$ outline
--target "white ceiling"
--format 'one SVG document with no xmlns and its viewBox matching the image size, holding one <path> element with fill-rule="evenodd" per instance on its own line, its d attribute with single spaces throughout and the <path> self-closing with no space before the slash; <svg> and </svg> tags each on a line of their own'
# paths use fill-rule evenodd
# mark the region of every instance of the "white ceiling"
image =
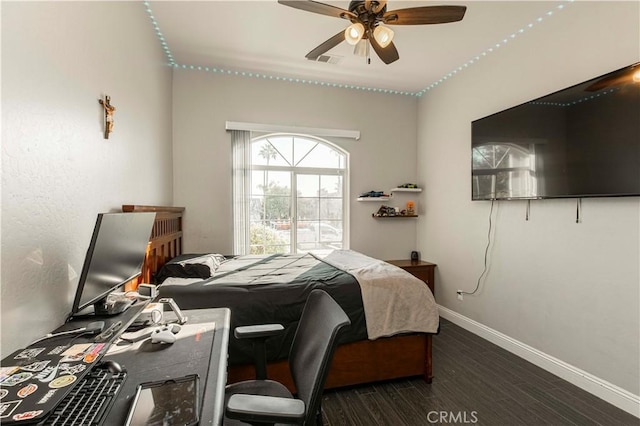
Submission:
<svg viewBox="0 0 640 426">
<path fill-rule="evenodd" d="M 419 95 L 447 76 L 473 64 L 478 59 L 532 31 L 544 31 L 544 21 L 560 13 L 569 13 L 569 1 L 388 1 L 387 9 L 392 10 L 418 6 L 455 5 L 468 6 L 463 21 L 446 24 L 410 26 L 391 26 L 395 33 L 394 42 L 401 58 L 395 62 L 386 66 L 372 51 L 370 65 L 362 57 L 353 55 L 353 47 L 344 42 L 329 51 L 329 55 L 342 57 L 337 64 L 308 61 L 304 56 L 312 49 L 348 26 L 349 22 L 342 19 L 308 12 L 278 4 L 276 0 L 259 0 L 251 1 L 236 0 L 232 1 L 153 1 L 145 2 L 151 23 L 164 47 L 170 61 L 174 66 L 214 71 L 257 75 L 262 78 L 290 78 L 321 84 L 356 86 L 370 89 Z M 349 0 L 323 2 L 348 10 Z"/>
</svg>

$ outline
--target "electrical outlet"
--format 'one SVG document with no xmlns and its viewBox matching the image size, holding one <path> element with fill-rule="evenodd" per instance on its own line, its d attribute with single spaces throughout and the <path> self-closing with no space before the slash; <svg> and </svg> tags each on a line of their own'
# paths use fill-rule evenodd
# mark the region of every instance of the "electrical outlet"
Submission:
<svg viewBox="0 0 640 426">
<path fill-rule="evenodd" d="M 458 300 L 462 301 L 463 299 L 463 295 L 462 290 L 458 290 L 457 292 L 457 296 Z"/>
</svg>

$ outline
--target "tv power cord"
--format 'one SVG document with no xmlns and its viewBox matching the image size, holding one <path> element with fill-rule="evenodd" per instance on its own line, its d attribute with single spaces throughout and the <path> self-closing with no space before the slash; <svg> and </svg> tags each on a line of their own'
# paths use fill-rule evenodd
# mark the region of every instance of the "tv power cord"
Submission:
<svg viewBox="0 0 640 426">
<path fill-rule="evenodd" d="M 477 283 L 475 288 L 472 292 L 468 292 L 461 290 L 456 291 L 458 299 L 461 300 L 463 299 L 463 295 L 472 295 L 476 293 L 479 289 L 481 280 L 487 271 L 488 263 L 488 253 L 490 246 L 491 242 L 492 220 L 492 214 L 495 200 L 491 200 L 491 206 L 489 216 L 489 224 L 487 236 L 487 244 L 485 248 L 484 257 L 484 268 L 481 274 L 478 278 Z"/>
</svg>

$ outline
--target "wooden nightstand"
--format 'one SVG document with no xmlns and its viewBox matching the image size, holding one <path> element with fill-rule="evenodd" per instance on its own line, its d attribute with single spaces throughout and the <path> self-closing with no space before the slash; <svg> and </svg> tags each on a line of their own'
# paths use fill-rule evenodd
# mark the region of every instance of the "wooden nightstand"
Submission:
<svg viewBox="0 0 640 426">
<path fill-rule="evenodd" d="M 414 261 L 407 259 L 403 259 L 401 260 L 387 260 L 385 261 L 403 269 L 425 282 L 429 287 L 435 296 L 435 291 L 434 270 L 437 265 L 436 264 L 424 261 Z"/>
</svg>

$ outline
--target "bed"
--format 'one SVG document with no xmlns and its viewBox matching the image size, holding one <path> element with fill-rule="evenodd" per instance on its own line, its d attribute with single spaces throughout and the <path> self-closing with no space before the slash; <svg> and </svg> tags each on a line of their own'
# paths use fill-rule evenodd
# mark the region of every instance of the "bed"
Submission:
<svg viewBox="0 0 640 426">
<path fill-rule="evenodd" d="M 432 377 L 431 346 L 432 333 L 437 332 L 437 310 L 433 297 L 426 284 L 399 268 L 351 251 L 337 251 L 321 259 L 310 254 L 297 255 L 243 256 L 228 260 L 219 255 L 174 253 L 170 261 L 150 261 L 149 273 L 161 282 L 160 295 L 175 298 L 180 308 L 193 309 L 228 305 L 232 311 L 232 325 L 241 325 L 245 323 L 282 322 L 288 330 L 282 338 L 269 343 L 267 350 L 270 361 L 268 367 L 269 376 L 275 380 L 282 381 L 294 391 L 286 359 L 288 343 L 292 338 L 296 323 L 295 319 L 304 304 L 305 296 L 312 288 L 324 288 L 341 304 L 352 320 L 352 326 L 343 337 L 336 352 L 326 387 L 331 388 L 412 376 L 421 376 L 429 383 Z M 413 312 L 415 317 L 408 319 L 423 325 L 406 326 L 406 321 L 397 329 L 398 324 L 372 321 L 365 311 L 371 311 L 370 300 L 384 300 L 396 297 L 388 295 L 404 293 L 411 299 L 421 299 L 420 309 L 403 307 L 408 298 L 399 297 L 400 306 L 390 310 L 385 302 L 376 308 L 389 310 L 383 315 L 374 315 L 381 318 L 392 317 L 392 311 Z M 251 349 L 236 342 L 230 342 L 228 383 L 251 378 L 255 372 L 249 362 Z M 392 291 L 394 286 L 403 285 L 394 280 L 400 279 L 413 281 L 411 293 Z M 261 300 L 262 308 L 246 307 L 251 299 Z M 388 284 L 374 276 L 381 272 L 387 275 Z M 203 265 L 209 266 L 212 277 L 197 268 Z M 171 240 L 171 231 L 155 239 Z M 369 281 L 368 290 L 363 290 L 361 282 Z M 181 249 L 182 232 L 180 228 L 179 235 Z"/>
<path fill-rule="evenodd" d="M 150 283 L 154 282 L 154 276 L 166 262 L 182 253 L 182 239 L 183 235 L 182 226 L 182 220 L 184 211 L 183 207 L 156 206 L 140 205 L 122 205 L 122 212 L 156 212 L 156 217 L 147 248 L 145 258 L 142 267 L 142 273 L 130 289 L 135 289 L 139 283 Z"/>
</svg>

